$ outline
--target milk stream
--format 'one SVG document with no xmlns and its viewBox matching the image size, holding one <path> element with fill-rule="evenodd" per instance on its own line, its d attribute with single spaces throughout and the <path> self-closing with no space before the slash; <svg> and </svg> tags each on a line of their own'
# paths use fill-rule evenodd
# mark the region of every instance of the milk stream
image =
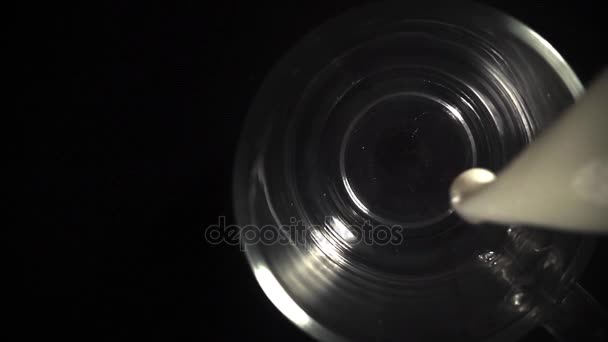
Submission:
<svg viewBox="0 0 608 342">
<path fill-rule="evenodd" d="M 536 140 L 496 175 L 482 169 L 467 170 L 455 179 L 451 188 L 452 208 L 466 220 L 472 222 L 489 222 L 503 224 L 523 224 L 577 232 L 608 233 L 608 70 L 604 70 L 585 94 Z"/>
</svg>

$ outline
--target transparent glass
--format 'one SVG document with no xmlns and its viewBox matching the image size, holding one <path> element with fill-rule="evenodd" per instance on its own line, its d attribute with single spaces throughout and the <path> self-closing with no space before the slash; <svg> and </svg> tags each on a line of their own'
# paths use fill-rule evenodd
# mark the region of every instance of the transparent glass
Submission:
<svg viewBox="0 0 608 342">
<path fill-rule="evenodd" d="M 495 10 L 471 4 L 451 5 L 429 3 L 415 6 L 408 2 L 376 4 L 356 9 L 318 28 L 290 50 L 271 72 L 253 104 L 243 132 L 235 167 L 234 190 L 235 211 L 240 224 L 254 230 L 264 226 L 278 227 L 285 240 L 265 243 L 253 238 L 243 240 L 247 256 L 261 286 L 273 303 L 293 322 L 320 340 L 397 340 L 420 341 L 463 340 L 513 340 L 540 322 L 549 322 L 555 304 L 568 297 L 592 249 L 593 241 L 585 237 L 519 227 L 473 226 L 461 221 L 449 207 L 448 188 L 455 175 L 472 166 L 497 171 L 584 91 L 575 74 L 546 41 L 519 22 Z"/>
</svg>

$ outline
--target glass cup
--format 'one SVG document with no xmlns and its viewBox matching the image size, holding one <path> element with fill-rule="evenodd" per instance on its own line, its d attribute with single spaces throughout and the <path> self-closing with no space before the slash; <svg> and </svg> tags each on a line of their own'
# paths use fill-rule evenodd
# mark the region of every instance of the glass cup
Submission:
<svg viewBox="0 0 608 342">
<path fill-rule="evenodd" d="M 544 39 L 521 23 L 493 9 L 472 4 L 447 4 L 376 3 L 350 11 L 313 31 L 288 52 L 271 71 L 255 99 L 245 125 L 236 159 L 234 181 L 234 205 L 246 254 L 257 279 L 267 296 L 289 320 L 317 339 L 331 341 L 345 340 L 412 341 L 470 340 L 513 341 L 540 323 L 561 338 L 602 339 L 602 309 L 575 282 L 588 260 L 594 243 L 590 237 L 517 227 L 475 226 L 463 222 L 449 207 L 448 187 L 455 176 L 467 168 L 482 167 L 496 172 L 584 91 L 579 80 L 563 59 Z"/>
</svg>

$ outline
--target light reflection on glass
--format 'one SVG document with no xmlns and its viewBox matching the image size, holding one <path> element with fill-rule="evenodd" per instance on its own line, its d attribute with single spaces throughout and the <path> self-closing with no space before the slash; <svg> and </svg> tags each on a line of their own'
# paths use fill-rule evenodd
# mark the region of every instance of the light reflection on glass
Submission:
<svg viewBox="0 0 608 342">
<path fill-rule="evenodd" d="M 335 217 L 332 217 L 331 220 L 330 225 L 331 227 L 344 241 L 349 242 L 354 242 L 356 238 L 356 237 L 348 227 L 339 219 Z"/>
<path fill-rule="evenodd" d="M 310 318 L 287 293 L 278 281 L 266 267 L 260 265 L 255 268 L 254 271 L 256 277 L 262 288 L 274 305 L 288 318 L 297 325 L 303 328 L 310 323 Z"/>
</svg>

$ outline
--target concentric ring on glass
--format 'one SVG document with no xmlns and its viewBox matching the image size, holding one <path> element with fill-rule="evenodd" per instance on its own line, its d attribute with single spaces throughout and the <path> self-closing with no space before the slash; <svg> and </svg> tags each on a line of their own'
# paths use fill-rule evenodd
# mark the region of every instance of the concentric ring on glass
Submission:
<svg viewBox="0 0 608 342">
<path fill-rule="evenodd" d="M 449 184 L 459 172 L 474 166 L 498 170 L 583 91 L 574 73 L 551 46 L 523 24 L 495 10 L 473 4 L 445 5 L 396 2 L 372 4 L 349 12 L 313 31 L 284 56 L 267 78 L 253 104 L 244 129 L 235 165 L 234 190 L 235 209 L 239 225 L 282 225 L 296 219 L 306 227 L 306 243 L 246 245 L 246 253 L 258 281 L 270 299 L 293 322 L 319 340 L 407 340 L 411 341 L 513 339 L 535 323 L 526 288 L 554 288 L 555 279 L 571 279 L 582 269 L 590 253 L 590 239 L 542 231 L 513 234 L 524 228 L 478 227 L 465 224 L 449 208 Z M 404 238 L 397 243 L 354 243 L 361 234 L 381 234 L 397 227 Z M 538 270 L 537 275 L 524 280 L 496 271 L 495 265 L 515 265 Z M 509 251 L 527 245 L 520 236 L 551 246 L 542 252 L 518 253 L 526 257 L 512 258 Z M 556 261 L 550 271 L 542 266 L 548 249 Z"/>
</svg>

